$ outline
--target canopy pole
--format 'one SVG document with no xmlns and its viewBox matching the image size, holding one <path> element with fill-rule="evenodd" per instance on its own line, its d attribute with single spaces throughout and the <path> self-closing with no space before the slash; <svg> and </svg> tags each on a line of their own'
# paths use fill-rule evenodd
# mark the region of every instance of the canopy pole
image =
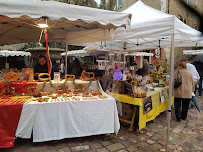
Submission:
<svg viewBox="0 0 203 152">
<path fill-rule="evenodd" d="M 67 73 L 67 54 L 68 48 L 68 44 L 66 44 L 66 48 L 65 59 L 65 76 Z"/>
<path fill-rule="evenodd" d="M 126 65 L 126 42 L 124 42 L 123 50 L 124 54 L 124 69 Z"/>
<path fill-rule="evenodd" d="M 167 135 L 166 146 L 167 152 L 169 152 L 169 143 L 170 129 L 171 113 L 171 109 L 172 93 L 173 89 L 174 73 L 174 33 L 173 36 L 171 38 L 171 42 L 170 57 L 170 76 L 169 91 L 168 105 L 167 116 Z"/>
<path fill-rule="evenodd" d="M 7 62 L 7 55 L 6 57 L 6 64 Z"/>
</svg>

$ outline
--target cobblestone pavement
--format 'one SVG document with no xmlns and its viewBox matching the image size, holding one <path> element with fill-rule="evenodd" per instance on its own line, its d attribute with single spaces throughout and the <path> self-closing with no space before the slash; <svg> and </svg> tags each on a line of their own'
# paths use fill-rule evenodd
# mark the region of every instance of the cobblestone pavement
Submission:
<svg viewBox="0 0 203 152">
<path fill-rule="evenodd" d="M 77 152 L 81 151 L 90 152 L 113 152 L 111 151 L 120 152 L 152 152 L 165 151 L 166 147 L 166 131 L 167 129 L 166 112 L 159 115 L 153 122 L 149 122 L 145 128 L 139 132 L 137 131 L 130 132 L 128 129 L 129 125 L 121 124 L 121 128 L 117 137 L 113 134 L 107 135 L 101 135 L 79 138 L 68 139 L 64 139 L 59 141 L 54 141 L 39 143 L 33 143 L 31 139 L 27 140 L 23 139 L 17 139 L 13 148 L 4 149 L 0 149 L 0 152 Z M 187 120 L 181 120 L 181 122 L 176 122 L 174 114 L 174 108 L 173 110 L 171 123 L 170 146 L 170 152 L 197 152 L 203 151 L 203 116 L 198 112 L 194 106 L 189 110 L 189 111 Z M 199 102 L 201 109 L 203 109 L 203 97 L 197 98 Z"/>
</svg>

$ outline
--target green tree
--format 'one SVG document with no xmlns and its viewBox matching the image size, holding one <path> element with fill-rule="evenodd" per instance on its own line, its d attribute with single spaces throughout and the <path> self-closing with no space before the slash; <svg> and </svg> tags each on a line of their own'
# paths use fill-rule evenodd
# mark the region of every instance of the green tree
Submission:
<svg viewBox="0 0 203 152">
<path fill-rule="evenodd" d="M 97 8 L 98 7 L 96 2 L 93 0 L 54 0 L 56 1 L 65 3 L 77 5 L 90 7 Z"/>
<path fill-rule="evenodd" d="M 116 0 L 101 0 L 100 7 L 102 9 L 109 10 L 113 11 L 116 5 Z"/>
</svg>

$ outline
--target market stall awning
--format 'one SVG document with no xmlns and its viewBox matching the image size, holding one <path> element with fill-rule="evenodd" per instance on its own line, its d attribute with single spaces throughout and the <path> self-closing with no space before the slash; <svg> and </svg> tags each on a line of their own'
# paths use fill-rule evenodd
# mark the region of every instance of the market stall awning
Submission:
<svg viewBox="0 0 203 152">
<path fill-rule="evenodd" d="M 48 41 L 64 41 L 66 36 L 66 32 L 73 31 L 81 31 L 81 36 L 85 37 L 87 35 L 82 32 L 91 29 L 114 29 L 118 27 L 130 25 L 130 21 L 131 15 L 127 13 L 124 13 L 99 9 L 63 3 L 52 1 L 32 1 L 22 0 L 14 1 L 0 0 L 0 30 L 0 45 L 17 43 L 26 42 L 38 42 L 41 30 L 38 24 L 44 23 L 45 19 L 47 19 L 47 23 L 49 27 L 47 28 L 48 32 Z"/>
<path fill-rule="evenodd" d="M 203 50 L 184 50 L 183 53 L 183 55 L 203 55 Z"/>
<path fill-rule="evenodd" d="M 87 56 L 91 55 L 91 53 L 85 50 L 76 50 L 72 51 L 69 51 L 67 52 L 67 56 Z M 66 53 L 65 52 L 60 54 L 63 56 L 65 56 Z"/>
<path fill-rule="evenodd" d="M 31 53 L 30 52 L 18 51 L 11 51 L 3 50 L 1 51 L 0 49 L 0 56 L 6 57 L 11 56 L 31 56 Z"/>
<path fill-rule="evenodd" d="M 198 31 L 190 27 L 181 21 L 174 15 L 167 14 L 163 12 L 146 5 L 141 1 L 137 1 L 137 2 L 122 12 L 133 14 L 132 15 L 131 24 L 131 28 L 125 28 L 127 29 L 119 28 L 114 31 L 111 31 L 111 35 L 106 37 L 106 43 L 100 41 L 89 44 L 82 44 L 86 46 L 109 49 L 118 50 L 124 51 L 124 47 L 128 51 L 143 50 L 148 49 L 152 49 L 160 47 L 163 48 L 171 46 L 171 38 L 174 34 L 174 47 L 199 47 L 203 46 L 203 37 L 201 37 L 201 32 Z M 93 37 L 95 33 L 90 33 Z M 111 40 L 112 37 L 115 40 Z"/>
<path fill-rule="evenodd" d="M 126 56 L 154 56 L 154 54 L 153 53 L 141 52 L 134 52 L 136 53 L 126 54 Z"/>
</svg>

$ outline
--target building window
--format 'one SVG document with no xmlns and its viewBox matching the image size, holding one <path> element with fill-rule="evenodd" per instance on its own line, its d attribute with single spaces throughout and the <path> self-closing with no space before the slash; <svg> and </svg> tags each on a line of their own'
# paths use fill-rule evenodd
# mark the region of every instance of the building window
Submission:
<svg viewBox="0 0 203 152">
<path fill-rule="evenodd" d="M 118 8 L 121 8 L 122 6 L 122 0 L 117 0 L 118 6 Z"/>
<path fill-rule="evenodd" d="M 187 5 L 190 5 L 190 0 L 187 0 Z"/>
<path fill-rule="evenodd" d="M 195 0 L 195 7 L 199 6 L 198 5 L 198 0 Z"/>
<path fill-rule="evenodd" d="M 122 0 L 116 0 L 116 5 L 114 10 L 116 10 L 122 7 Z"/>
</svg>

